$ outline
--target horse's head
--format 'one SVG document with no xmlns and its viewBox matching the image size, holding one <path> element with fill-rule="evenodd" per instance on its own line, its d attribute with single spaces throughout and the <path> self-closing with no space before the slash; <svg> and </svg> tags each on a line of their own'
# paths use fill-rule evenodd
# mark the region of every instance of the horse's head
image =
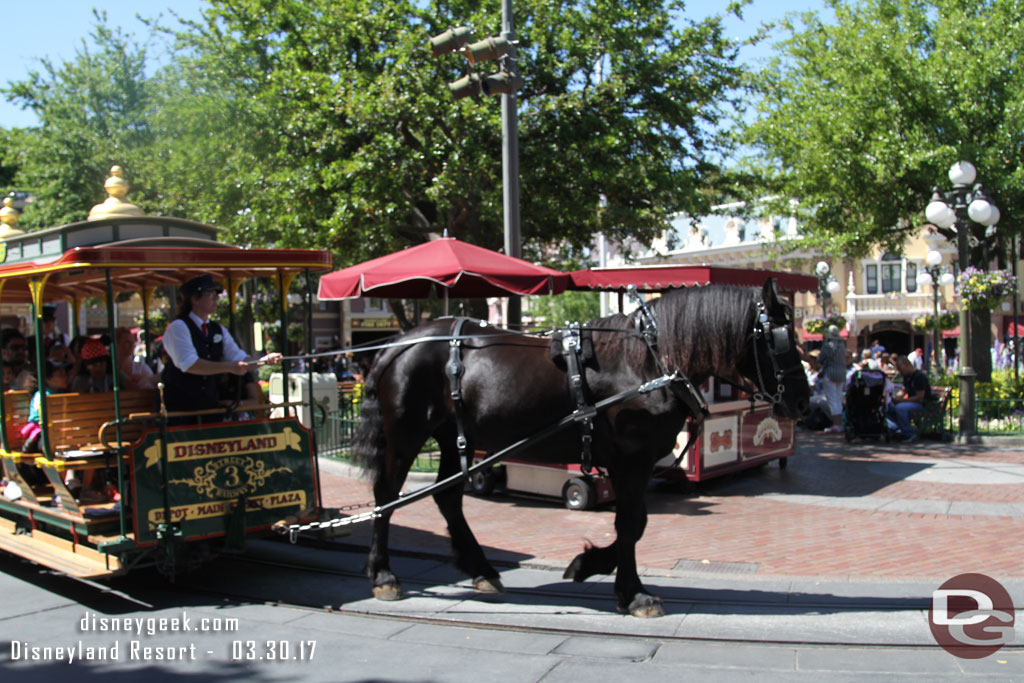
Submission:
<svg viewBox="0 0 1024 683">
<path fill-rule="evenodd" d="M 772 403 L 776 416 L 797 419 L 809 409 L 810 390 L 802 364 L 793 328 L 792 307 L 779 296 L 776 279 L 768 278 L 764 284 L 761 295 L 761 301 L 757 303 L 753 327 L 752 345 L 748 349 L 741 365 L 744 375 L 758 387 L 766 400 Z"/>
</svg>

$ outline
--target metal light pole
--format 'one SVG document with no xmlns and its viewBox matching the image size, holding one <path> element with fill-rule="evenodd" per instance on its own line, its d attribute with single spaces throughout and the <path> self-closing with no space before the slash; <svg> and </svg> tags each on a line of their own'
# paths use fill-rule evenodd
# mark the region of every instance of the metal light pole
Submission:
<svg viewBox="0 0 1024 683">
<path fill-rule="evenodd" d="M 959 161 L 950 168 L 949 177 L 954 189 L 944 192 L 935 186 L 932 198 L 925 211 L 929 221 L 941 228 L 955 227 L 957 235 L 958 255 L 961 273 L 971 265 L 970 256 L 972 241 L 977 244 L 978 240 L 971 235 L 971 221 L 986 226 L 995 226 L 1000 216 L 998 208 L 990 202 L 980 185 L 972 185 L 976 177 L 975 167 L 969 161 Z M 976 441 L 974 388 L 976 373 L 971 364 L 971 312 L 960 302 L 960 406 L 959 410 L 960 430 L 960 440 L 965 442 Z"/>
<path fill-rule="evenodd" d="M 927 265 L 923 272 L 919 274 L 917 280 L 920 285 L 930 285 L 932 289 L 933 301 L 933 357 L 935 366 L 943 375 L 945 371 L 940 356 L 941 332 L 939 325 L 939 286 L 952 284 L 955 279 L 951 272 L 942 272 L 941 266 L 942 254 L 935 250 L 931 250 L 926 256 Z M 930 369 L 927 356 L 925 360 L 926 370 Z"/>
<path fill-rule="evenodd" d="M 827 318 L 828 314 L 827 309 L 828 303 L 832 296 L 840 290 L 841 286 L 835 278 L 830 275 L 830 267 L 828 263 L 824 261 L 820 261 L 816 264 L 815 271 L 818 278 L 818 300 L 822 307 L 822 312 L 823 318 Z"/>
<path fill-rule="evenodd" d="M 506 255 L 517 258 L 521 257 L 520 224 L 518 138 L 517 115 L 517 99 L 515 89 L 501 95 L 503 143 L 503 193 L 504 215 L 504 243 Z M 514 20 L 512 0 L 502 0 L 502 35 L 513 48 L 503 57 L 503 70 L 513 77 L 517 77 Z M 508 301 L 506 326 L 511 329 L 521 329 L 521 297 L 512 294 Z"/>
</svg>

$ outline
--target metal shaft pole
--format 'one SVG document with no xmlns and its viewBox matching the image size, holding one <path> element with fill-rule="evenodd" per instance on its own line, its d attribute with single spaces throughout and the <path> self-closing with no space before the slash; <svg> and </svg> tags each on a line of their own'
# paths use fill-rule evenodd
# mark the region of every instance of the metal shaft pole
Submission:
<svg viewBox="0 0 1024 683">
<path fill-rule="evenodd" d="M 520 230 L 519 177 L 518 150 L 517 106 L 516 92 L 502 94 L 503 172 L 504 235 L 505 254 L 519 259 L 521 253 Z M 502 0 L 502 37 L 514 45 L 505 57 L 505 70 L 513 76 L 517 74 L 513 7 L 512 0 Z M 508 303 L 507 327 L 517 329 L 521 327 L 521 298 L 517 296 L 510 296 Z"/>
<path fill-rule="evenodd" d="M 960 330 L 960 363 L 959 378 L 960 392 L 959 415 L 959 439 L 964 442 L 970 442 L 976 438 L 974 389 L 976 374 L 971 365 L 971 314 L 962 301 L 959 314 Z M 962 274 L 970 265 L 970 220 L 966 217 L 968 188 L 954 190 L 957 234 L 960 268 Z"/>
<path fill-rule="evenodd" d="M 939 346 L 941 339 L 941 333 L 939 325 L 939 320 L 938 291 L 939 283 L 938 279 L 939 271 L 937 267 L 933 274 L 932 284 L 933 292 L 934 315 L 933 322 L 933 355 L 935 368 L 942 374 L 946 374 L 940 358 Z"/>
<path fill-rule="evenodd" d="M 1020 386 L 1019 372 L 1020 352 L 1020 342 L 1018 309 L 1019 289 L 1017 260 L 1019 256 L 1019 239 L 1016 235 L 1011 238 L 1011 261 L 1014 285 L 1013 298 L 1013 349 L 1015 386 Z"/>
</svg>

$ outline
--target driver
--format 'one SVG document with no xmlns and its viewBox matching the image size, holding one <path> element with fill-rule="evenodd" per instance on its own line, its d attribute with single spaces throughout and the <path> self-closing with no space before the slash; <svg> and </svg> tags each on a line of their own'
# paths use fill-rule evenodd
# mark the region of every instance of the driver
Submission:
<svg viewBox="0 0 1024 683">
<path fill-rule="evenodd" d="M 281 353 L 270 353 L 258 359 L 249 355 L 239 347 L 228 330 L 209 318 L 217 309 L 218 296 L 224 290 L 208 273 L 185 282 L 180 289 L 180 304 L 176 317 L 167 327 L 162 339 L 169 361 L 163 372 L 165 406 L 170 412 L 211 409 L 219 407 L 218 375 L 229 373 L 240 376 L 245 375 L 255 363 L 278 364 L 281 359 Z"/>
</svg>

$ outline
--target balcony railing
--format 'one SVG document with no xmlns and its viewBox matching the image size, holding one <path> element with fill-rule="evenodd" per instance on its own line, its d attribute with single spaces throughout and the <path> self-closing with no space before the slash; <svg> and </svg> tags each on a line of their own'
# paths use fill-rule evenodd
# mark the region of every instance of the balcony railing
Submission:
<svg viewBox="0 0 1024 683">
<path fill-rule="evenodd" d="M 930 314 L 934 312 L 933 296 L 929 293 L 889 293 L 876 295 L 866 294 L 854 294 L 846 296 L 846 317 L 851 318 L 861 316 L 879 319 L 899 319 L 908 321 L 917 315 Z"/>
</svg>

